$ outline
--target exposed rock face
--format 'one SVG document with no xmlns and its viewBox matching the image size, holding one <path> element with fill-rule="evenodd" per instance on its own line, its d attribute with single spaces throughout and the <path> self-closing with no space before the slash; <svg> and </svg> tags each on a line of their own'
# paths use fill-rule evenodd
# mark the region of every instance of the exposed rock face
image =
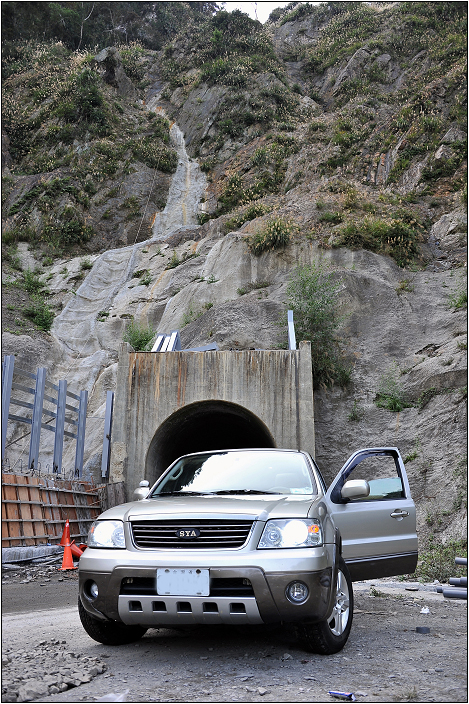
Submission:
<svg viewBox="0 0 469 704">
<path fill-rule="evenodd" d="M 185 144 L 190 151 L 192 141 L 202 139 L 209 134 L 219 107 L 223 100 L 227 94 L 227 90 L 222 86 L 209 86 L 202 82 L 198 87 L 194 89 L 188 99 L 182 88 L 177 88 L 171 96 L 171 104 L 177 108 L 177 123 L 184 134 Z"/>
<path fill-rule="evenodd" d="M 103 80 L 108 84 L 116 88 L 117 94 L 130 100 L 135 100 L 139 98 L 138 92 L 130 79 L 126 75 L 121 62 L 118 50 L 114 47 L 110 47 L 102 50 L 99 54 L 94 57 L 94 61 L 98 64 L 102 64 L 104 68 Z"/>
<path fill-rule="evenodd" d="M 429 242 L 433 249 L 435 256 L 450 257 L 454 262 L 463 260 L 466 254 L 467 232 L 467 211 L 462 209 L 458 209 L 444 215 L 431 227 L 429 238 Z"/>
<path fill-rule="evenodd" d="M 147 113 L 168 114 L 176 121 L 171 128 L 172 145 L 179 151 L 175 176 L 159 172 L 129 157 L 129 173 L 119 172 L 119 193 L 114 178 L 106 178 L 91 201 L 87 215 L 101 237 L 89 243 L 91 270 L 82 271 L 82 255 L 60 260 L 47 267 L 50 302 L 59 308 L 49 337 L 5 336 L 4 352 L 17 355 L 28 368 L 48 365 L 53 382 L 66 377 L 72 390 L 88 389 L 90 396 L 85 462 L 87 471 L 99 481 L 105 391 L 116 388 L 117 350 L 130 319 L 164 333 L 179 328 L 183 349 L 216 342 L 221 349 L 272 348 L 286 343 L 286 328 L 278 323 L 286 308 L 287 285 L 297 266 L 323 262 L 340 282 L 339 302 L 344 313 L 339 337 L 353 368 L 352 383 L 345 388 L 319 388 L 315 394 L 316 458 L 328 481 L 333 478 L 348 456 L 359 447 L 381 445 L 398 446 L 406 461 L 421 533 L 437 532 L 446 538 L 463 536 L 465 511 L 463 499 L 466 435 L 466 310 L 453 304 L 465 289 L 465 271 L 467 215 L 458 190 L 465 168 L 461 144 L 467 137 L 451 111 L 451 80 L 439 76 L 427 89 L 441 123 L 431 121 L 432 114 L 414 112 L 413 102 L 403 115 L 396 94 L 433 67 L 429 51 L 416 51 L 408 56 L 363 44 L 320 73 L 308 72 L 302 51 L 317 45 L 325 25 L 305 17 L 269 28 L 275 50 L 285 69 L 284 81 L 298 85 L 293 101 L 284 83 L 270 71 L 249 74 L 250 88 L 199 81 L 201 68 L 192 66 L 174 85 L 161 74 L 162 52 L 148 61 L 149 84 L 140 112 L 130 118 L 150 132 Z M 366 223 L 396 221 L 417 231 L 415 256 L 398 267 L 388 244 L 372 252 L 359 245 L 340 246 L 345 226 L 356 224 L 360 235 Z M 220 116 L 224 101 L 237 100 L 240 113 L 264 94 L 286 104 L 283 120 L 267 130 L 260 121 L 235 132 Z M 245 239 L 261 230 L 274 216 L 293 221 L 296 229 L 287 246 L 253 256 Z M 121 72 L 118 53 L 108 48 L 96 57 L 108 89 L 127 102 L 136 100 Z M 399 382 L 411 405 L 396 413 L 376 406 L 375 397 L 384 377 L 397 368 Z M 41 174 L 16 175 L 6 200 L 6 212 L 41 181 Z M 348 89 L 370 75 L 379 77 L 379 90 L 344 102 Z M 21 453 L 21 427 L 10 425 L 9 436 L 11 464 Z M 133 196 L 142 203 L 141 218 L 128 219 L 121 204 Z M 23 265 L 32 268 L 34 252 L 18 249 Z M 238 184 L 233 201 L 223 210 L 229 183 Z M 74 450 L 72 442 L 65 449 L 64 464 L 72 467 Z M 43 214 L 33 209 L 30 220 L 40 232 Z M 197 153 L 206 163 L 207 181 L 194 160 Z M 40 455 L 49 462 L 52 452 L 44 440 Z M 199 215 L 213 218 L 199 226 Z M 253 205 L 263 207 L 248 216 Z"/>
</svg>

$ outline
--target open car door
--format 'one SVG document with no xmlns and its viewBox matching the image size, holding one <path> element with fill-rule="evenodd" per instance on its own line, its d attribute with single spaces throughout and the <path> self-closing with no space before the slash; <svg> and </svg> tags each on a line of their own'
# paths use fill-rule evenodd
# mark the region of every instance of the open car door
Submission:
<svg viewBox="0 0 469 704">
<path fill-rule="evenodd" d="M 345 464 L 329 488 L 325 497 L 332 520 L 340 531 L 342 542 L 342 554 L 354 581 L 411 573 L 415 570 L 418 554 L 416 527 L 416 512 L 402 458 L 397 448 L 370 448 L 360 450 L 353 454 Z"/>
</svg>

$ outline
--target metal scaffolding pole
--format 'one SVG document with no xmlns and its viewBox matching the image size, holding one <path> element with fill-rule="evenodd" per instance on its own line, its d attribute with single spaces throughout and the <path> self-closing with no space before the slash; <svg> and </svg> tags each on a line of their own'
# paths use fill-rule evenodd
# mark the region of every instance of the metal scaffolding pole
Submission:
<svg viewBox="0 0 469 704">
<path fill-rule="evenodd" d="M 85 437 L 88 391 L 84 390 L 80 394 L 80 398 L 78 416 L 78 424 L 75 463 L 75 477 L 81 477 L 83 467 L 84 445 Z"/>
<path fill-rule="evenodd" d="M 14 355 L 5 356 L 2 371 L 2 458 L 4 458 L 5 454 L 7 430 L 11 393 L 15 359 Z"/>
<path fill-rule="evenodd" d="M 102 478 L 109 479 L 110 458 L 112 423 L 114 392 L 110 391 L 107 391 L 106 405 L 104 429 L 103 449 L 102 454 L 101 474 Z"/>
<path fill-rule="evenodd" d="M 38 465 L 39 447 L 42 420 L 45 385 L 47 370 L 46 368 L 37 368 L 36 381 L 32 422 L 32 426 L 30 444 L 30 448 L 28 464 L 29 469 L 37 469 Z"/>
<path fill-rule="evenodd" d="M 66 380 L 61 380 L 60 379 L 58 389 L 55 434 L 53 464 L 53 473 L 60 473 L 62 468 L 62 459 L 64 435 L 65 413 L 66 404 L 67 382 Z"/>
</svg>

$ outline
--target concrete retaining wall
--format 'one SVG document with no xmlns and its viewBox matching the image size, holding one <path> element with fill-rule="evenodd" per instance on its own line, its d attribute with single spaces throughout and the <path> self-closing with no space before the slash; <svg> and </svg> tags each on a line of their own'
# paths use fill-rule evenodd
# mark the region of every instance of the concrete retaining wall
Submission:
<svg viewBox="0 0 469 704">
<path fill-rule="evenodd" d="M 111 481 L 126 481 L 129 498 L 141 479 L 147 479 L 152 483 L 174 459 L 189 452 L 240 447 L 270 447 L 302 449 L 313 455 L 315 451 L 313 397 L 310 343 L 301 343 L 298 351 L 274 350 L 151 353 L 135 352 L 124 342 L 120 350 L 112 432 Z"/>
</svg>

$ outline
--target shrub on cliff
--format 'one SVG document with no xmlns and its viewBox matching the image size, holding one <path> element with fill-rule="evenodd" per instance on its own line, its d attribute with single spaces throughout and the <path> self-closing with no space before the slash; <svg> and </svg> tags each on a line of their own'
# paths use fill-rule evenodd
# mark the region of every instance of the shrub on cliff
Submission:
<svg viewBox="0 0 469 704">
<path fill-rule="evenodd" d="M 305 340 L 311 342 L 313 380 L 314 388 L 336 384 L 344 386 L 351 380 L 351 370 L 344 362 L 336 335 L 340 320 L 338 301 L 338 293 L 341 283 L 333 278 L 333 274 L 320 263 L 314 263 L 309 266 L 299 267 L 291 277 L 287 290 L 287 304 L 289 309 L 293 310 L 296 339 L 300 341 Z"/>
<path fill-rule="evenodd" d="M 131 345 L 135 351 L 150 351 L 154 339 L 156 334 L 155 330 L 150 326 L 139 325 L 137 322 L 131 321 L 125 330 L 123 340 Z"/>
<path fill-rule="evenodd" d="M 279 217 L 271 220 L 261 229 L 252 235 L 246 238 L 249 250 L 253 254 L 257 256 L 266 251 L 284 248 L 289 242 L 296 227 L 293 221 L 284 219 Z"/>
</svg>

